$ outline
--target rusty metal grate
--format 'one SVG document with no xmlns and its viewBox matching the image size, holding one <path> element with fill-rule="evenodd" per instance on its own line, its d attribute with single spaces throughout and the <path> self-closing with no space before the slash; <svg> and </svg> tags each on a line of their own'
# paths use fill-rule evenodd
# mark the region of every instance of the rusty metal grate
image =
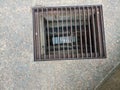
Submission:
<svg viewBox="0 0 120 90">
<path fill-rule="evenodd" d="M 72 6 L 52 7 L 41 7 L 37 6 L 33 8 L 33 30 L 34 50 L 34 59 L 37 60 L 52 60 L 57 59 L 55 60 L 66 59 L 70 59 L 89 58 L 104 58 L 106 57 L 105 38 L 104 31 L 103 14 L 102 5 L 98 5 L 94 6 L 91 5 L 87 6 Z"/>
</svg>

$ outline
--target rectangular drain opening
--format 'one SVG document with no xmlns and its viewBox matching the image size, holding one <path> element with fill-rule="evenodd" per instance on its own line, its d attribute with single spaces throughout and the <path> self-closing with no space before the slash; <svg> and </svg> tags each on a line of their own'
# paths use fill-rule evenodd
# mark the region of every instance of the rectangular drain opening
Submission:
<svg viewBox="0 0 120 90">
<path fill-rule="evenodd" d="M 41 7 L 37 6 L 33 8 L 33 30 L 34 50 L 34 59 L 37 60 L 52 60 L 57 59 L 55 60 L 64 59 L 70 59 L 89 58 L 104 58 L 106 57 L 105 38 L 104 31 L 103 14 L 102 5 L 98 5 L 94 6 L 91 5 L 87 6 L 72 6 L 52 7 Z"/>
</svg>

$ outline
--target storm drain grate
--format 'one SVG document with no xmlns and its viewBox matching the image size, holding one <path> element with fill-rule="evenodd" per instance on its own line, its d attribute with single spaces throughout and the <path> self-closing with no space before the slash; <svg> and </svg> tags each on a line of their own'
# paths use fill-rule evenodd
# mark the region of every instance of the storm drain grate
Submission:
<svg viewBox="0 0 120 90">
<path fill-rule="evenodd" d="M 52 7 L 41 7 L 37 6 L 33 8 L 33 30 L 34 50 L 34 59 L 37 60 L 52 60 L 57 59 L 55 60 L 64 59 L 70 59 L 89 58 L 104 58 L 106 57 L 105 42 L 104 27 L 103 18 L 103 14 L 102 5 L 98 5 L 94 6 L 90 5 L 88 6 L 72 6 Z"/>
</svg>

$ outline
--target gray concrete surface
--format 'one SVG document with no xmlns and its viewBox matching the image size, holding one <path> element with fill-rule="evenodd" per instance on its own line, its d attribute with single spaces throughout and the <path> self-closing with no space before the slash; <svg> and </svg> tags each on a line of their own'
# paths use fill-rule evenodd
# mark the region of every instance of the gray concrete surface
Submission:
<svg viewBox="0 0 120 90">
<path fill-rule="evenodd" d="M 104 80 L 99 86 L 96 90 L 120 90 L 120 64 L 107 76 L 106 80 L 105 78 Z"/>
<path fill-rule="evenodd" d="M 120 9 L 120 0 L 40 0 L 42 1 L 36 0 L 0 0 L 0 90 L 93 90 L 100 83 L 112 68 L 113 68 L 120 63 Z M 84 5 L 93 4 L 103 4 L 104 14 L 105 32 L 106 38 L 107 54 L 107 58 L 105 59 L 93 59 L 86 60 L 88 59 L 80 60 L 74 60 L 52 61 L 38 62 L 34 62 L 33 57 L 33 41 L 32 16 L 31 7 L 35 5 L 41 5 L 46 6 L 67 5 L 81 5 L 86 4 Z"/>
</svg>

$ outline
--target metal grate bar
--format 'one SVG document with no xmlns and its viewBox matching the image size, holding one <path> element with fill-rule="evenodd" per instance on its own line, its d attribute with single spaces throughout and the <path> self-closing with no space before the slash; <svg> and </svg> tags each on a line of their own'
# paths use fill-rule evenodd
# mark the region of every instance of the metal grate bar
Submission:
<svg viewBox="0 0 120 90">
<path fill-rule="evenodd" d="M 43 43 L 43 47 L 42 45 L 43 50 L 44 54 L 43 52 L 44 59 L 46 59 L 46 50 L 45 52 L 46 48 L 46 44 L 45 39 L 46 41 L 45 35 L 44 22 L 44 10 L 43 9 L 45 8 L 42 8 L 42 22 L 43 20 L 42 32 L 44 32 L 42 37 Z"/>
<path fill-rule="evenodd" d="M 77 34 L 78 29 L 77 26 L 76 22 L 77 24 L 76 16 L 76 12 L 77 14 L 76 8 L 74 8 L 75 18 L 75 32 L 76 36 L 75 34 L 76 38 L 76 47 L 77 55 L 76 55 L 78 59 L 78 45 Z"/>
<path fill-rule="evenodd" d="M 37 18 L 38 22 L 37 20 L 38 24 L 38 33 L 35 34 L 39 37 L 37 38 L 40 39 L 40 17 L 39 19 L 40 15 L 39 10 L 38 8 L 37 11 L 38 15 L 37 13 Z M 41 57 L 40 58 L 41 50 L 41 40 L 38 40 L 38 42 L 39 48 L 38 46 L 39 55 L 38 55 L 40 59 Z"/>
<path fill-rule="evenodd" d="M 62 18 L 62 35 L 64 38 L 64 33 L 65 33 L 63 29 L 63 16 L 64 12 L 63 8 L 61 8 Z M 65 53 L 64 42 L 63 45 L 63 58 L 65 58 Z"/>
<path fill-rule="evenodd" d="M 49 31 L 50 33 L 49 29 L 49 25 L 48 18 L 47 21 L 47 29 L 48 41 L 47 40 L 48 44 L 48 53 L 49 57 L 48 55 L 49 59 L 51 58 L 50 55 L 50 38 L 49 33 L 50 35 Z M 49 13 L 47 7 L 46 9 L 46 14 L 47 18 L 49 17 Z"/>
<path fill-rule="evenodd" d="M 41 12 L 39 12 L 39 18 L 37 18 L 37 21 L 39 19 L 39 24 L 37 26 L 39 26 L 41 28 L 39 30 L 40 33 L 39 33 L 40 35 L 39 35 L 41 37 L 37 38 L 38 40 L 37 41 L 40 41 L 40 43 L 41 45 L 40 46 L 42 46 L 40 47 L 40 52 L 41 52 L 41 59 L 44 59 L 44 40 L 43 40 L 44 35 L 41 34 L 43 30 L 43 14 L 42 13 L 43 13 L 42 8 L 41 8 Z M 38 34 L 38 33 L 35 33 Z M 37 50 L 38 50 L 38 47 Z M 38 30 L 37 31 L 38 32 Z M 38 36 L 38 35 L 37 35 Z M 40 40 L 39 39 L 40 39 Z"/>
<path fill-rule="evenodd" d="M 106 55 L 106 48 L 105 44 L 106 46 L 105 40 L 105 36 L 104 25 L 103 12 L 102 6 L 99 7 L 100 11 L 100 16 L 101 26 L 102 38 L 102 47 L 104 51 L 102 52 L 102 56 L 105 57 Z"/>
<path fill-rule="evenodd" d="M 102 36 L 101 38 L 100 25 L 100 21 L 99 23 L 100 19 L 99 21 L 99 14 L 100 16 L 99 11 L 99 9 L 96 5 L 95 10 L 96 8 L 96 13 L 97 23 L 96 21 L 97 25 L 98 36 L 98 40 L 99 50 L 99 55 L 101 58 L 102 52 L 102 45 L 101 47 L 102 43 L 101 40 Z"/>
<path fill-rule="evenodd" d="M 36 34 L 35 36 L 36 28 L 36 21 L 35 23 L 36 19 L 35 14 L 35 10 L 31 11 L 33 12 L 33 38 L 34 44 L 33 42 L 34 50 L 34 59 L 37 59 L 36 54 L 37 56 L 36 49 L 37 49 L 36 46 Z"/>
<path fill-rule="evenodd" d="M 60 27 L 58 19 L 59 17 L 59 11 L 57 7 L 57 22 L 58 34 L 58 38 L 60 38 L 59 34 L 60 30 L 59 32 L 59 25 Z M 60 59 L 60 45 L 58 43 L 58 53 Z"/>
<path fill-rule="evenodd" d="M 81 12 L 81 8 L 79 6 L 79 16 L 80 28 L 80 40 L 81 52 L 81 56 L 83 59 L 83 49 L 82 36 L 82 32 L 81 25 L 82 27 L 81 22 L 81 14 L 82 16 Z"/>
<path fill-rule="evenodd" d="M 92 58 L 92 46 L 91 35 L 91 31 L 90 27 L 91 29 L 90 22 L 90 12 L 89 14 L 90 11 L 88 6 L 87 8 L 87 12 L 88 24 L 89 36 L 89 41 L 90 45 L 89 43 L 90 47 L 90 55 Z"/>
<path fill-rule="evenodd" d="M 67 19 L 68 14 L 67 7 L 65 11 L 66 11 L 66 26 L 67 34 L 67 38 L 69 36 L 68 25 L 68 17 Z M 67 49 L 68 58 L 70 58 L 69 48 L 68 47 L 69 47 L 69 43 L 67 43 Z"/>
<path fill-rule="evenodd" d="M 36 19 L 36 28 L 35 34 L 36 36 L 35 37 L 36 41 L 37 45 L 36 43 L 36 48 L 39 48 L 39 44 L 38 37 L 39 39 L 38 34 L 38 29 L 40 28 L 37 27 L 38 25 L 38 10 L 37 8 L 37 13 L 35 13 Z M 39 58 L 39 49 L 37 49 L 36 51 L 37 55 L 36 53 L 36 58 Z"/>
<path fill-rule="evenodd" d="M 70 19 L 71 31 L 71 37 L 73 37 L 73 33 L 72 24 L 73 19 L 72 21 L 73 17 L 72 12 L 72 8 L 70 8 L 70 17 L 71 15 Z M 72 58 L 74 58 L 73 45 L 73 39 L 72 41 L 72 49 L 71 54 L 72 52 Z"/>
<path fill-rule="evenodd" d="M 94 14 L 94 10 L 93 12 L 94 7 L 91 7 L 92 11 L 92 18 L 93 28 L 94 40 L 94 47 L 95 53 L 95 57 L 97 57 L 97 53 L 96 42 L 96 36 L 95 29 L 95 25 Z"/>
<path fill-rule="evenodd" d="M 53 25 L 54 21 L 53 22 L 54 18 L 53 14 L 54 16 L 54 12 L 53 8 L 51 8 L 51 12 L 52 20 L 52 34 L 54 38 L 54 23 Z M 55 57 L 55 45 L 53 43 L 53 49 L 54 53 L 53 51 L 54 55 L 54 59 Z"/>
<path fill-rule="evenodd" d="M 86 55 L 85 53 L 86 57 L 88 57 L 88 53 L 87 46 L 87 41 L 86 28 L 86 18 L 85 7 L 83 7 L 83 13 L 84 25 L 84 31 L 85 37 L 84 35 L 85 41 L 85 49 Z"/>
</svg>

